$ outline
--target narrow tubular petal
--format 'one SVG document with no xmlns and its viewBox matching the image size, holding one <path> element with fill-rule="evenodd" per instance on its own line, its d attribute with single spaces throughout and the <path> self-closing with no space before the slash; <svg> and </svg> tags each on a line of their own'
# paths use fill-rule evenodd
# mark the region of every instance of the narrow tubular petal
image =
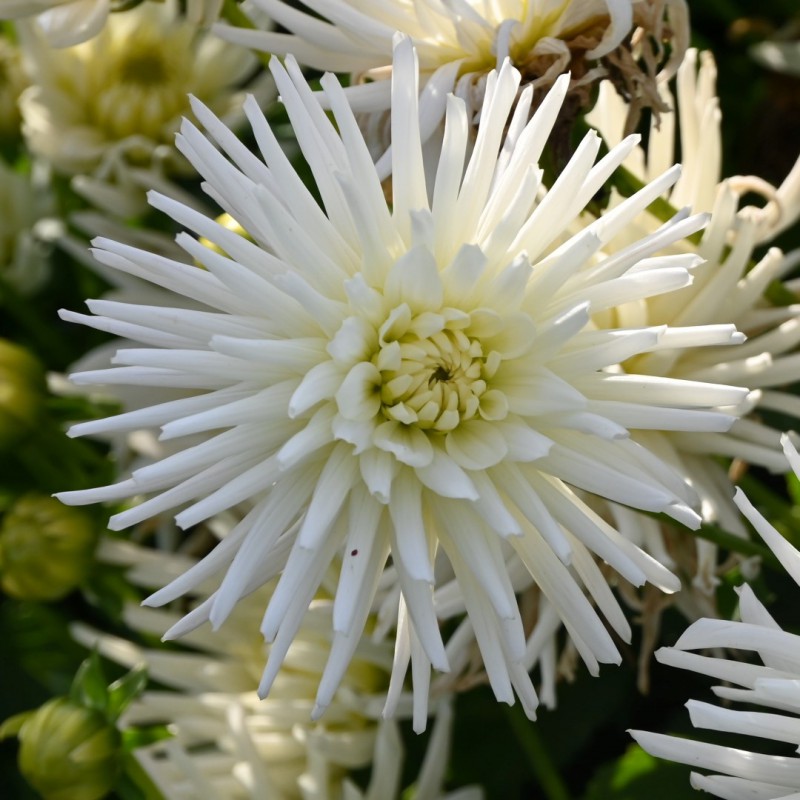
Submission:
<svg viewBox="0 0 800 800">
<path fill-rule="evenodd" d="M 336 632 L 347 633 L 353 630 L 355 616 L 363 607 L 370 609 L 372 599 L 366 600 L 362 597 L 363 587 L 371 582 L 373 592 L 388 554 L 389 542 L 380 524 L 384 506 L 370 497 L 365 487 L 356 487 L 349 497 L 349 530 L 344 552 L 342 567 L 333 608 L 333 627 Z"/>
<path fill-rule="evenodd" d="M 216 594 L 209 616 L 212 626 L 217 629 L 229 615 L 242 595 L 242 591 L 259 572 L 263 572 L 272 550 L 278 539 L 288 528 L 308 502 L 317 476 L 315 472 L 307 469 L 290 476 L 275 487 L 259 506 L 258 514 L 249 527 L 249 531 L 237 551 Z"/>
<path fill-rule="evenodd" d="M 422 487 L 412 471 L 407 468 L 400 470 L 393 483 L 392 494 L 388 507 L 396 535 L 395 556 L 412 580 L 426 582 L 432 585 L 434 581 L 433 567 L 431 560 L 431 544 L 429 534 L 423 521 L 422 500 Z"/>
<path fill-rule="evenodd" d="M 409 212 L 428 207 L 419 125 L 418 98 L 419 93 L 417 55 L 409 38 L 398 35 L 395 41 L 395 59 L 392 72 L 392 113 L 391 117 L 392 137 L 392 181 L 393 215 L 398 231 L 407 241 L 410 234 Z"/>
<path fill-rule="evenodd" d="M 331 452 L 321 472 L 303 522 L 297 537 L 297 547 L 312 549 L 320 547 L 330 529 L 355 482 L 357 466 L 348 445 L 339 443 Z"/>
<path fill-rule="evenodd" d="M 793 787 L 800 785 L 800 765 L 798 759 L 764 755 L 722 746 L 641 731 L 629 731 L 634 739 L 651 755 L 710 770 L 719 771 L 732 776 L 784 786 L 789 790 Z"/>
</svg>

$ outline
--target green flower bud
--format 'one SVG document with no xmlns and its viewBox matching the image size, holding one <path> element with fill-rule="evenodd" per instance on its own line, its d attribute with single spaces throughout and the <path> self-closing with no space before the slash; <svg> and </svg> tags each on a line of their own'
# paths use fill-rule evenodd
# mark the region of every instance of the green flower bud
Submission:
<svg viewBox="0 0 800 800">
<path fill-rule="evenodd" d="M 82 707 L 65 698 L 57 698 L 49 701 L 26 718 L 19 731 L 20 746 L 18 760 L 20 772 L 45 800 L 99 800 L 111 790 L 119 773 L 121 749 L 120 733 L 99 713 Z"/>
<path fill-rule="evenodd" d="M 19 441 L 35 426 L 41 413 L 46 387 L 45 375 L 43 367 L 35 356 L 25 349 L 6 340 L 0 340 L 0 450 L 5 450 Z"/>
<path fill-rule="evenodd" d="M 44 495 L 30 494 L 19 499 L 6 514 L 0 526 L 0 586 L 7 594 L 21 599 L 36 600 L 56 600 L 70 592 L 83 581 L 93 561 L 93 554 L 97 539 L 97 529 L 90 517 L 82 511 L 65 506 L 55 499 Z"/>
</svg>

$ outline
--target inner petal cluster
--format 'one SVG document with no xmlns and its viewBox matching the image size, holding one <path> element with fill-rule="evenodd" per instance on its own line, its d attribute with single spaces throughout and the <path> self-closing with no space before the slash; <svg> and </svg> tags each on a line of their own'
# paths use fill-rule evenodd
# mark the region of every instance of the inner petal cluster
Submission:
<svg viewBox="0 0 800 800">
<path fill-rule="evenodd" d="M 188 26 L 174 25 L 166 31 L 144 23 L 139 31 L 124 42 L 124 46 L 115 46 L 110 38 L 106 43 L 107 63 L 107 75 L 97 93 L 87 97 L 89 111 L 95 125 L 104 130 L 109 138 L 118 139 L 141 133 L 156 141 L 170 141 L 173 134 L 174 120 L 189 110 L 185 94 L 191 88 L 192 32 Z"/>
<path fill-rule="evenodd" d="M 398 336 L 396 317 L 380 337 L 380 348 L 372 360 L 379 374 L 380 411 L 386 419 L 432 431 L 447 432 L 455 429 L 461 422 L 480 416 L 485 419 L 503 418 L 508 410 L 501 393 L 490 389 L 488 383 L 500 364 L 500 355 L 495 351 L 486 352 L 479 338 L 469 335 L 470 315 L 447 309 L 443 314 L 424 314 L 405 320 L 405 331 Z"/>
</svg>

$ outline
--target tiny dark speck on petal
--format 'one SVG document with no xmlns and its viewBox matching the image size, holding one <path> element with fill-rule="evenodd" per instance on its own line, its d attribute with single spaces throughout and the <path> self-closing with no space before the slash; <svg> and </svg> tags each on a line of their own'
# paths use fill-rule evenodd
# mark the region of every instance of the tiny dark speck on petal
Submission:
<svg viewBox="0 0 800 800">
<path fill-rule="evenodd" d="M 355 556 L 358 554 L 358 550 L 357 549 L 353 549 L 350 554 L 351 556 Z"/>
</svg>

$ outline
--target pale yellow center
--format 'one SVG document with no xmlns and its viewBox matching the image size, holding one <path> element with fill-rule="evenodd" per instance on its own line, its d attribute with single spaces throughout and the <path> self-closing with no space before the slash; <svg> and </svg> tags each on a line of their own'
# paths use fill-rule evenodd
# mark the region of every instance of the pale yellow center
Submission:
<svg viewBox="0 0 800 800">
<path fill-rule="evenodd" d="M 502 418 L 508 412 L 502 394 L 489 388 L 488 383 L 500 364 L 500 355 L 493 351 L 485 354 L 482 342 L 457 325 L 445 327 L 426 336 L 410 331 L 391 341 L 383 340 L 381 348 L 371 361 L 381 374 L 375 389 L 379 394 L 381 412 L 385 418 L 426 430 L 445 433 L 454 429 L 461 423 L 479 416 L 485 419 Z"/>
<path fill-rule="evenodd" d="M 180 118 L 189 112 L 187 93 L 191 88 L 193 50 L 190 36 L 180 25 L 163 32 L 144 27 L 133 36 L 97 53 L 91 67 L 99 71 L 94 89 L 87 97 L 89 116 L 95 126 L 103 131 L 107 139 L 114 141 L 133 136 L 142 136 L 157 142 L 172 143 Z"/>
</svg>

